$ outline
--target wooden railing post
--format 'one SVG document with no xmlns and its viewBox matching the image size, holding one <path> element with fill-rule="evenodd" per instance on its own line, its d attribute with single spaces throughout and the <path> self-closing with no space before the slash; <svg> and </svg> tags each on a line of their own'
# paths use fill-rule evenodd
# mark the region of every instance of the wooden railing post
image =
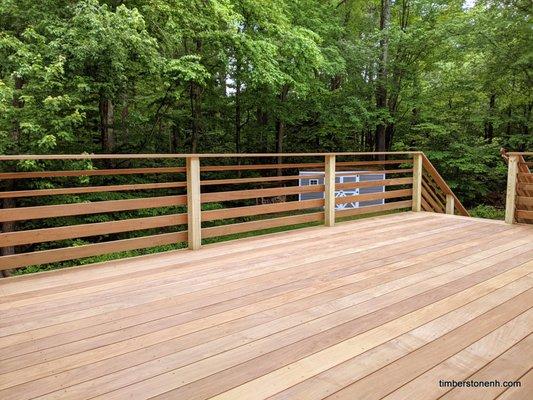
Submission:
<svg viewBox="0 0 533 400">
<path fill-rule="evenodd" d="M 188 247 L 192 250 L 198 250 L 201 246 L 201 206 L 200 183 L 200 164 L 199 157 L 192 156 L 186 158 L 187 182 L 187 204 L 188 238 Z"/>
<path fill-rule="evenodd" d="M 455 209 L 455 200 L 452 194 L 446 194 L 446 214 L 453 215 L 454 215 Z"/>
<path fill-rule="evenodd" d="M 514 155 L 509 157 L 508 170 L 507 186 L 506 199 L 506 205 L 505 222 L 509 224 L 513 224 L 515 219 L 515 212 L 516 192 L 517 184 L 518 162 L 518 156 Z"/>
<path fill-rule="evenodd" d="M 423 209 L 421 207 L 422 199 L 422 178 L 423 162 L 421 153 L 413 154 L 413 186 L 412 211 L 419 212 Z"/>
<path fill-rule="evenodd" d="M 324 195 L 325 201 L 325 225 L 330 227 L 335 225 L 335 187 L 336 169 L 335 167 L 336 159 L 335 155 L 325 155 L 325 175 L 324 180 L 325 190 Z"/>
</svg>

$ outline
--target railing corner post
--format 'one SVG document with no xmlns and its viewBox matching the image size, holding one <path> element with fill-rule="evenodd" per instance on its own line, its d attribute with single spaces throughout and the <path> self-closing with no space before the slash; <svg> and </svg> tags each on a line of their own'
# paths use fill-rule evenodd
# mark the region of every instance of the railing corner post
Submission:
<svg viewBox="0 0 533 400">
<path fill-rule="evenodd" d="M 201 247 L 201 200 L 200 177 L 200 164 L 199 157 L 195 156 L 190 156 L 186 158 L 187 184 L 187 210 L 188 232 L 188 248 L 195 251 Z"/>
<path fill-rule="evenodd" d="M 417 153 L 413 155 L 413 184 L 412 207 L 412 211 L 417 212 L 422 211 L 421 205 L 422 201 L 422 176 L 423 164 L 422 153 Z"/>
<path fill-rule="evenodd" d="M 455 211 L 455 200 L 452 194 L 446 194 L 446 214 L 453 215 L 454 215 Z"/>
<path fill-rule="evenodd" d="M 514 155 L 509 156 L 508 169 L 507 186 L 506 199 L 506 203 L 505 222 L 509 224 L 513 224 L 515 220 L 515 208 L 517 183 L 518 163 L 518 156 Z"/>
<path fill-rule="evenodd" d="M 324 197 L 325 201 L 324 205 L 325 215 L 325 225 L 331 227 L 335 225 L 335 197 L 336 169 L 335 165 L 336 163 L 336 159 L 335 155 L 329 154 L 325 156 L 325 164 L 324 187 Z"/>
</svg>

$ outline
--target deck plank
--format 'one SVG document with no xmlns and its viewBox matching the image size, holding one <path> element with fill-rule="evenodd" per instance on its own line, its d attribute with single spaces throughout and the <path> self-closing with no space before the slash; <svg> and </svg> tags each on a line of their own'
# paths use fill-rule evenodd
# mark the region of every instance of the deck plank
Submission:
<svg viewBox="0 0 533 400">
<path fill-rule="evenodd" d="M 334 367 L 316 376 L 275 395 L 269 398 L 278 400 L 291 398 L 322 399 L 388 365 L 393 362 L 398 360 L 435 339 L 488 311 L 493 307 L 494 302 L 505 301 L 519 294 L 532 285 L 531 277 L 523 277 L 497 289 L 484 296 L 414 330 L 393 339 L 373 349 Z M 477 368 L 475 362 L 485 364 L 487 360 L 475 358 L 476 352 L 485 351 L 488 344 L 498 344 L 491 350 L 498 356 L 498 348 L 503 352 L 510 346 L 529 334 L 533 328 L 531 319 L 533 312 L 528 311 L 509 322 L 474 345 L 463 351 L 469 356 L 467 365 L 454 363 L 448 370 L 450 363 L 440 364 L 444 368 L 437 368 L 404 386 L 385 398 L 389 400 L 398 398 L 427 400 L 440 397 L 446 391 L 439 392 L 437 382 L 441 379 L 446 379 L 450 373 L 457 378 L 459 373 L 463 372 L 462 368 Z M 463 355 L 456 357 L 463 361 Z M 511 279 L 513 274 L 507 274 Z M 500 342 L 498 338 L 506 339 Z M 507 279 L 499 282 L 506 283 Z"/>
<path fill-rule="evenodd" d="M 25 369 L 23 375 L 5 373 L 12 370 L 7 363 L 4 371 L 4 376 L 0 378 L 0 386 L 5 379 L 14 382 L 21 379 L 28 379 L 34 373 L 37 375 L 47 373 L 48 368 L 55 370 L 59 368 L 72 368 L 84 364 L 89 360 L 97 360 L 102 357 L 109 357 L 138 349 L 140 347 L 161 342 L 170 339 L 175 336 L 179 336 L 182 331 L 180 325 L 148 334 L 107 346 L 99 347 L 91 351 L 65 357 L 55 362 L 52 361 L 44 364 L 40 364 L 33 368 L 29 367 Z M 489 263 L 497 263 L 500 258 L 506 259 L 511 255 L 517 255 L 516 259 L 519 263 L 520 257 L 518 254 L 529 251 L 533 246 L 533 242 L 531 245 L 523 246 L 517 248 L 510 254 L 499 255 L 466 267 L 460 264 L 462 271 L 459 276 L 460 276 L 479 269 L 484 269 Z M 447 282 L 458 277 L 452 270 L 446 276 L 436 280 L 432 285 L 436 286 L 440 285 L 443 280 Z M 413 290 L 421 291 L 432 287 L 429 280 L 425 280 L 422 285 L 416 286 Z M 320 323 L 316 323 L 317 329 L 325 329 Z M 441 269 L 448 270 L 449 266 L 441 266 Z M 375 307 L 379 303 L 373 302 L 371 306 Z M 391 299 L 392 304 L 398 299 Z"/>
<path fill-rule="evenodd" d="M 527 310 L 533 299 L 533 289 L 508 301 L 479 317 L 474 321 L 464 325 L 446 335 L 435 340 L 397 361 L 351 385 L 337 392 L 328 398 L 333 399 L 345 399 L 354 398 L 354 393 L 357 393 L 357 399 L 380 399 L 401 385 L 480 339 L 499 327 Z"/>
<path fill-rule="evenodd" d="M 519 387 L 515 387 L 509 388 L 496 398 L 499 400 L 530 400 L 531 396 L 531 393 L 533 393 L 533 369 L 531 369 L 519 379 L 521 385 Z"/>
<path fill-rule="evenodd" d="M 335 295 L 349 294 L 374 284 L 382 284 L 416 272 L 426 268 L 421 262 L 435 259 L 435 252 L 430 252 L 422 256 L 414 257 L 411 262 L 415 265 L 410 265 L 404 262 L 389 264 L 368 263 L 363 267 L 348 268 L 342 267 L 342 263 L 333 264 L 340 268 L 331 270 L 324 268 L 318 270 L 322 275 L 320 285 L 313 286 L 312 290 L 306 286 L 299 290 L 287 291 L 283 290 L 276 302 L 271 301 L 265 304 L 255 304 L 268 298 L 266 291 L 260 292 L 261 296 L 256 296 L 255 300 L 248 296 L 241 298 L 247 305 L 247 311 L 248 315 L 273 308 L 277 305 L 287 304 L 294 300 L 303 299 L 300 303 L 304 306 L 310 307 L 314 304 L 319 304 L 330 299 L 335 299 Z M 123 339 L 129 336 L 135 336 L 134 330 L 142 332 L 148 329 L 158 330 L 184 321 L 185 317 L 180 314 L 153 320 L 143 324 L 133 324 L 128 327 L 121 325 L 121 330 L 115 330 L 117 339 Z M 68 343 L 81 340 L 83 334 L 88 334 L 87 328 L 73 333 L 63 334 L 59 337 L 49 337 L 51 342 Z M 8 348 L 2 353 L 3 359 L 22 355 L 16 349 L 28 350 L 34 347 L 25 342 Z M 211 312 L 208 306 L 192 315 L 188 312 L 187 317 L 198 319 L 203 311 Z M 308 284 L 310 277 L 298 280 L 303 276 L 294 277 L 295 282 L 304 281 L 294 287 L 299 288 L 304 284 Z M 106 330 L 100 326 L 94 326 L 95 331 L 103 335 Z M 40 357 L 44 357 L 45 344 L 33 351 L 41 350 Z M 457 255 L 447 254 L 448 261 Z M 317 293 L 314 299 L 309 299 L 309 295 Z M 215 311 L 221 311 L 218 303 L 215 307 Z M 275 315 L 279 316 L 282 311 L 278 309 Z M 288 289 L 291 285 L 284 285 L 284 289 Z M 276 287 L 275 295 L 281 291 Z M 77 350 L 81 343 L 74 345 Z M 373 296 L 380 292 L 372 291 Z M 331 290 L 337 288 L 342 289 L 341 291 Z M 170 310 L 176 311 L 176 306 Z M 43 340 L 36 343 L 43 344 Z M 316 264 L 313 269 L 317 271 Z M 321 292 L 325 296 L 319 296 Z M 497 246 L 491 250 L 498 249 Z M 419 280 L 424 278 L 419 276 Z"/>
<path fill-rule="evenodd" d="M 440 398 L 452 388 L 434 384 L 440 380 L 457 381 L 463 381 L 528 336 L 533 330 L 533 309 L 528 311 L 502 326 L 491 333 L 408 383 L 390 394 L 383 399 L 390 400 L 401 398 L 427 400 Z"/>
<path fill-rule="evenodd" d="M 96 283 L 104 283 L 112 277 L 125 276 L 146 271 L 149 275 L 161 268 L 172 267 L 189 263 L 189 270 L 194 272 L 198 268 L 195 262 L 209 258 L 214 259 L 222 255 L 226 257 L 235 256 L 242 260 L 256 256 L 258 252 L 251 254 L 242 248 L 252 244 L 257 251 L 273 251 L 272 247 L 280 247 L 280 237 L 284 245 L 291 242 L 305 243 L 310 240 L 325 236 L 320 227 L 303 230 L 266 235 L 260 238 L 249 238 L 206 246 L 202 249 L 202 253 L 190 252 L 181 260 L 184 251 L 180 250 L 172 252 L 154 255 L 135 257 L 129 259 L 102 263 L 56 271 L 44 272 L 40 274 L 11 278 L 0 281 L 0 295 L 5 296 L 15 294 L 31 294 L 43 289 L 62 288 L 66 285 L 74 285 L 83 286 L 83 282 Z M 430 218 L 436 218 L 433 214 L 423 213 L 419 215 L 412 213 L 405 213 L 401 215 L 382 216 L 368 219 L 360 222 L 363 229 L 368 226 L 391 226 L 411 220 L 426 220 Z M 354 229 L 347 224 L 340 224 L 330 229 L 329 233 L 338 232 L 348 232 Z"/>
<path fill-rule="evenodd" d="M 145 285 L 140 287 L 141 291 L 136 291 L 135 285 L 128 285 L 132 281 L 123 281 L 116 285 L 120 294 L 126 295 L 132 292 L 140 295 L 144 293 L 151 294 L 160 290 L 150 290 L 157 288 L 157 285 L 164 285 L 176 281 L 178 288 L 189 288 L 189 292 L 195 289 L 193 285 L 197 282 L 206 287 L 210 284 L 215 287 L 220 286 L 220 278 L 241 277 L 243 272 L 251 277 L 268 272 L 272 270 L 288 268 L 293 265 L 298 265 L 299 260 L 309 262 L 309 256 L 300 252 L 304 251 L 308 252 L 315 246 L 319 246 L 323 243 L 319 242 L 301 244 L 294 248 L 286 243 L 283 253 L 277 255 L 276 259 L 272 259 L 272 253 L 260 256 L 256 256 L 247 262 L 240 260 L 233 261 L 229 256 L 222 267 L 219 259 L 205 263 L 198 261 L 198 272 L 190 272 L 190 276 L 185 276 L 177 271 L 167 273 L 173 280 L 169 282 L 163 277 L 156 275 L 144 279 Z M 369 250 L 376 247 L 369 238 L 361 239 L 362 234 L 348 236 L 343 232 L 337 239 L 334 234 L 326 246 L 332 250 L 344 248 L 347 254 Z M 69 303 L 81 310 L 84 305 L 95 299 L 89 297 L 85 304 L 83 300 L 75 302 L 72 301 L 72 294 L 84 296 L 83 292 L 75 290 L 67 297 L 66 302 L 58 304 L 65 308 Z M 380 229 L 370 230 L 369 234 L 379 234 L 385 237 L 396 237 L 401 228 L 397 226 L 388 228 L 384 231 Z M 361 240 L 361 246 L 357 249 L 346 249 L 346 240 Z M 105 298 L 113 296 L 114 292 L 106 283 L 106 289 L 103 296 L 99 293 L 101 303 L 105 304 Z M 331 258 L 327 254 L 315 254 L 317 260 Z M 206 267 L 207 263 L 207 276 L 201 273 L 202 269 Z M 291 265 L 287 266 L 287 260 L 291 260 Z M 127 293 L 126 288 L 131 288 L 131 292 Z M 34 304 L 29 304 L 30 312 Z M 54 309 L 50 309 L 49 315 L 53 313 Z M 112 302 L 120 299 L 114 298 L 110 301 Z M 20 306 L 14 311 L 19 312 Z M 97 305 L 92 303 L 93 308 Z M 431 225 L 431 221 L 426 223 Z"/>
<path fill-rule="evenodd" d="M 134 293 L 138 296 L 148 293 L 171 291 L 187 288 L 191 290 L 195 289 L 198 281 L 204 286 L 210 285 L 216 287 L 221 286 L 221 279 L 232 279 L 262 275 L 270 271 L 291 268 L 302 262 L 308 263 L 312 258 L 304 253 L 318 246 L 326 245 L 332 252 L 343 249 L 350 254 L 376 248 L 369 238 L 362 239 L 363 234 L 348 236 L 344 233 L 320 241 L 315 241 L 294 247 L 285 244 L 283 255 L 274 260 L 270 256 L 256 257 L 248 262 L 240 262 L 236 265 L 232 265 L 232 260 L 229 258 L 222 269 L 219 260 L 209 265 L 207 276 L 201 274 L 201 269 L 205 266 L 201 263 L 197 263 L 200 270 L 189 277 L 179 274 L 177 278 L 175 272 L 168 272 L 163 276 L 155 274 L 142 280 L 138 287 L 131 281 L 121 282 L 111 289 L 107 283 L 104 293 L 97 293 L 93 296 L 84 296 L 88 294 L 79 291 L 63 294 L 66 298 L 62 300 L 54 299 L 54 306 L 48 313 L 70 306 L 74 309 L 80 309 L 86 306 L 95 307 L 100 304 L 105 304 L 109 297 L 111 303 L 122 300 L 121 296 L 125 297 Z M 390 227 L 385 230 L 379 229 L 369 230 L 368 235 L 381 235 L 385 238 L 395 238 L 402 229 L 402 226 Z M 10 307 L 13 313 L 17 313 L 16 317 L 20 318 L 26 309 L 30 312 L 37 310 L 36 304 L 20 305 L 14 311 L 12 307 L 19 304 L 13 302 Z M 345 248 L 347 240 L 356 240 L 362 244 L 358 249 Z M 331 258 L 329 254 L 317 254 L 315 258 L 319 260 Z M 429 220 L 426 224 L 416 224 L 422 229 L 435 223 Z M 82 297 L 77 301 L 72 301 L 72 293 Z M 452 229 L 453 223 L 437 228 L 442 231 L 447 226 Z M 46 305 L 46 298 L 39 298 Z M 291 260 L 291 264 L 287 267 L 287 260 Z M 6 320 L 1 324 L 7 324 Z M 113 296 L 118 292 L 118 296 Z M 93 302 L 98 299 L 98 303 Z"/>
<path fill-rule="evenodd" d="M 132 387 L 127 390 L 139 390 L 143 392 L 150 389 L 147 385 L 155 384 L 150 388 L 159 392 L 167 385 L 183 385 L 196 380 L 196 382 L 172 394 L 173 397 L 194 398 L 213 386 L 217 389 L 236 384 L 240 384 L 259 375 L 269 373 L 274 366 L 284 365 L 308 353 L 311 354 L 321 350 L 328 351 L 327 347 L 334 345 L 368 329 L 377 329 L 385 323 L 427 305 L 430 309 L 432 303 L 462 290 L 466 287 L 483 281 L 487 276 L 494 275 L 524 261 L 517 257 L 506 266 L 497 264 L 492 268 L 468 279 L 451 280 L 458 277 L 452 270 L 447 277 L 436 277 L 432 285 L 425 280 L 419 290 L 425 292 L 413 297 L 409 297 L 413 289 L 409 287 L 400 294 L 404 300 L 398 302 L 398 292 L 389 297 L 389 302 L 368 301 L 365 306 L 359 304 L 349 310 L 340 311 L 347 317 L 341 318 L 337 315 L 330 315 L 303 325 L 297 326 L 291 331 L 283 331 L 279 336 L 271 336 L 233 350 L 154 377 L 153 382 L 149 380 L 139 383 L 140 388 Z M 169 378 L 177 374 L 181 377 L 179 382 Z M 326 330 L 328 320 L 332 321 L 332 329 Z M 259 358 L 253 357 L 268 351 L 272 352 Z M 483 270 L 488 262 L 476 266 L 477 268 Z M 215 370 L 224 370 L 220 373 L 209 377 Z M 215 378 L 217 384 L 207 384 Z M 117 399 L 125 394 L 118 391 Z M 124 371 L 125 379 L 130 379 L 128 374 Z M 440 285 L 445 285 L 436 290 L 431 290 Z M 142 369 L 145 373 L 149 373 L 149 369 Z M 475 267 L 467 267 L 471 272 Z M 453 303 L 442 300 L 449 305 Z M 208 376 L 207 380 L 201 379 Z M 114 384 L 119 382 L 115 379 Z M 384 305 L 388 306 L 380 309 Z"/>
<path fill-rule="evenodd" d="M 65 331 L 70 326 L 67 324 L 61 324 L 59 325 L 55 325 L 49 328 L 55 328 L 53 327 L 60 328 L 60 331 Z M 34 330 L 33 332 L 32 330 L 32 336 L 35 337 L 41 337 L 37 335 L 44 335 L 44 330 L 47 330 L 45 329 L 47 328 L 43 329 L 38 332 Z M 180 310 L 176 310 L 176 304 L 172 303 L 170 303 L 170 309 L 174 311 L 178 311 Z M 88 322 L 93 320 L 90 319 L 80 320 L 84 323 L 86 328 Z M 119 315 L 112 314 L 113 320 L 117 320 L 119 317 Z M 349 282 L 340 281 L 336 286 L 344 284 L 349 283 Z M 322 288 L 322 286 L 322 285 L 318 287 L 314 286 L 313 285 L 312 289 L 318 289 Z M 258 292 L 262 295 L 263 295 L 262 299 L 269 296 L 263 296 L 266 294 L 263 292 Z M 150 312 L 153 313 L 155 308 L 156 308 L 154 304 L 154 308 L 150 309 Z M 249 298 L 241 298 L 244 300 L 248 301 L 247 305 L 248 303 L 249 305 Z M 199 304 L 196 306 L 204 306 L 204 311 L 205 309 L 205 304 Z M 13 335 L 7 339 L 12 338 L 17 335 Z M 304 288 L 303 290 L 308 290 L 308 288 Z M 1 340 L 0 338 L 0 342 L 3 342 L 2 338 Z M 205 299 L 207 296 L 202 297 Z M 96 323 L 99 321 L 93 321 Z M 325 290 L 328 288 L 323 288 Z M 329 287 L 330 290 L 332 288 L 330 287 Z M 335 261 L 339 261 L 341 260 L 337 260 Z M 219 310 L 220 312 L 220 307 Z M 139 314 L 142 315 L 144 314 Z"/>
<path fill-rule="evenodd" d="M 533 228 L 454 216 L 410 212 L 339 224 L 329 228 L 318 227 L 211 245 L 198 251 L 180 251 L 1 280 L 0 285 L 0 394 L 3 399 L 76 399 L 93 398 L 224 399 L 353 398 L 420 398 L 439 377 L 512 377 L 527 380 L 529 363 L 515 361 L 533 354 L 523 345 L 532 331 L 533 277 Z M 522 389 L 487 391 L 485 398 L 522 396 Z M 452 397 L 466 394 L 455 389 L 430 392 Z M 510 371 L 507 375 L 497 372 L 508 365 Z"/>
<path fill-rule="evenodd" d="M 325 349 L 254 380 L 237 387 L 216 397 L 222 399 L 245 399 L 254 396 L 261 398 L 267 397 L 276 393 L 365 352 L 399 335 L 417 327 L 452 310 L 454 306 L 459 306 L 473 297 L 460 293 L 454 298 L 455 302 L 449 298 L 436 303 L 427 305 L 410 313 L 331 346 Z M 352 384 L 339 393 L 338 398 L 364 398 L 360 392 Z M 378 384 L 373 386 L 363 385 L 361 388 L 375 394 L 375 389 L 382 386 L 383 379 Z M 515 305 L 517 314 L 525 305 L 523 301 L 517 301 Z M 509 314 L 501 313 L 502 317 L 512 315 L 513 308 L 505 307 Z"/>
<path fill-rule="evenodd" d="M 461 230 L 454 230 L 453 236 L 443 232 L 429 234 L 414 244 L 403 244 L 388 246 L 387 250 L 395 251 L 393 256 L 368 250 L 356 253 L 357 257 L 352 253 L 345 255 L 339 255 L 335 253 L 325 260 L 306 262 L 296 265 L 291 265 L 272 271 L 265 267 L 265 273 L 252 278 L 244 277 L 240 281 L 231 282 L 229 286 L 225 286 L 219 280 L 219 285 L 212 288 L 204 289 L 193 296 L 201 299 L 219 292 L 231 291 L 253 283 L 258 286 L 261 282 L 288 282 L 293 283 L 300 278 L 306 278 L 310 276 L 324 275 L 336 272 L 337 276 L 347 275 L 354 271 L 359 272 L 374 267 L 380 263 L 390 263 L 392 259 L 401 262 L 405 265 L 428 256 L 433 248 L 435 257 L 465 250 L 474 246 L 481 246 L 490 242 L 495 249 L 507 234 L 505 232 L 496 240 L 487 240 L 494 231 L 489 229 L 481 230 L 471 227 Z M 18 316 L 18 323 L 24 315 L 18 315 L 16 310 L 9 315 Z M 418 256 L 422 249 L 424 256 Z M 63 312 L 69 312 L 68 308 L 64 308 Z M 519 245 L 506 241 L 513 246 Z M 180 293 L 182 300 L 184 295 Z"/>
<path fill-rule="evenodd" d="M 478 381 L 494 381 L 498 376 L 499 385 L 492 386 L 481 390 L 469 388 L 455 388 L 440 398 L 444 400 L 455 400 L 467 398 L 475 400 L 494 398 L 506 390 L 504 386 L 505 382 L 512 382 L 516 381 L 533 367 L 533 358 L 531 358 L 531 350 L 533 347 L 533 335 L 530 335 L 518 343 L 480 370 L 467 378 L 467 380 Z"/>
</svg>

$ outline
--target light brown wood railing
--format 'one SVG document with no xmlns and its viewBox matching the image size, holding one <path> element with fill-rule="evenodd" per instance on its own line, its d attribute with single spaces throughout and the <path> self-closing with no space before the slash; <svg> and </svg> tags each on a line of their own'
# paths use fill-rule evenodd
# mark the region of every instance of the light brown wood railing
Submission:
<svg viewBox="0 0 533 400">
<path fill-rule="evenodd" d="M 507 153 L 508 161 L 508 172 L 506 202 L 506 215 L 505 219 L 507 223 L 512 224 L 516 222 L 522 223 L 533 224 L 533 174 L 530 169 L 533 165 L 533 152 Z"/>
<path fill-rule="evenodd" d="M 426 156 L 422 154 L 423 169 L 422 190 L 422 209 L 426 211 L 430 211 L 439 213 L 454 214 L 465 216 L 469 216 L 468 212 L 445 181 L 438 172 L 437 170 Z"/>
<path fill-rule="evenodd" d="M 0 156 L 2 189 L 0 199 L 4 206 L 0 211 L 0 222 L 4 228 L 0 236 L 0 247 L 4 250 L 0 260 L 0 270 L 52 263 L 112 253 L 185 243 L 190 249 L 198 249 L 206 239 L 280 227 L 320 222 L 330 227 L 340 219 L 361 215 L 404 210 L 445 212 L 469 215 L 425 156 L 419 152 L 389 153 L 239 154 L 137 155 L 92 155 Z M 335 209 L 342 204 L 377 201 L 382 203 L 355 208 Z M 320 184 L 305 186 L 299 183 L 302 177 L 320 179 Z M 78 159 L 90 164 L 90 168 L 76 169 L 72 165 Z M 340 182 L 341 177 L 354 176 L 354 170 L 360 178 L 355 182 Z M 383 173 L 384 179 L 366 181 L 364 176 Z M 28 162 L 32 163 L 33 171 L 20 171 Z M 384 187 L 383 191 L 358 193 L 376 187 Z M 91 238 L 87 243 L 61 242 Z M 115 198 L 100 200 L 102 192 Z M 304 194 L 314 194 L 314 198 L 300 199 Z M 156 210 L 163 215 L 150 215 L 150 210 Z M 376 160 L 377 155 L 383 155 L 385 160 Z M 126 184 L 119 178 L 128 175 Z"/>
</svg>

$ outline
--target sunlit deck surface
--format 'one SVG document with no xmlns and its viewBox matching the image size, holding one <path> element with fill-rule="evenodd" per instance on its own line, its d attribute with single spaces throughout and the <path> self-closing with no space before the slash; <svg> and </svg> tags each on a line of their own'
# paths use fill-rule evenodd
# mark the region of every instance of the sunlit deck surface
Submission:
<svg viewBox="0 0 533 400">
<path fill-rule="evenodd" d="M 334 228 L 317 227 L 211 245 L 195 252 L 187 250 L 15 278 L 0 280 L 2 314 L 0 333 L 0 399 L 38 398 L 55 399 L 146 399 L 266 399 L 503 399 L 528 398 L 533 389 L 533 289 L 533 227 L 430 213 L 403 213 L 339 224 Z M 439 380 L 501 381 L 501 387 L 453 389 L 439 386 Z M 521 388 L 505 388 L 503 382 L 521 380 Z"/>
</svg>

